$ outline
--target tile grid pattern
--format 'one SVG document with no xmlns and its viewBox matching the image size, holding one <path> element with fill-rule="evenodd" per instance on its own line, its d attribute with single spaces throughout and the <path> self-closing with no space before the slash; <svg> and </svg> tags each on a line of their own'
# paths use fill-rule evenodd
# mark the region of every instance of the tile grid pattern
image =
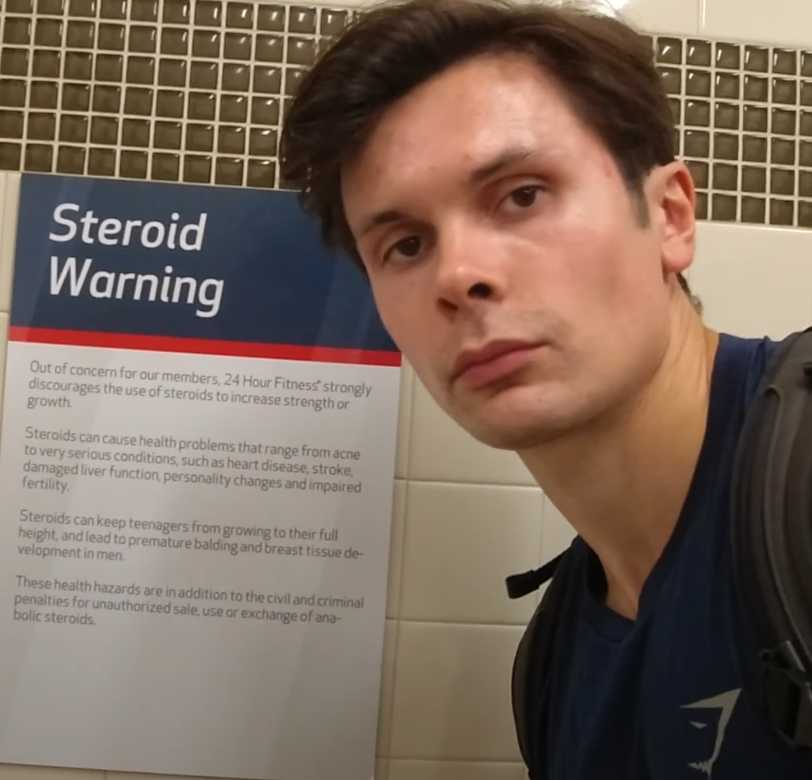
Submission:
<svg viewBox="0 0 812 780">
<path fill-rule="evenodd" d="M 277 187 L 276 149 L 281 112 L 306 67 L 314 61 L 322 36 L 336 33 L 351 19 L 351 11 L 310 6 L 205 0 L 8 0 L 0 6 L 0 169 L 265 187 Z"/>
<path fill-rule="evenodd" d="M 312 63 L 324 38 L 340 31 L 352 19 L 353 11 L 322 6 L 203 0 L 8 0 L 0 5 L 0 168 L 257 187 L 278 187 L 277 144 L 281 116 L 305 68 Z M 698 186 L 697 216 L 702 219 L 812 228 L 812 51 L 675 36 L 650 37 L 677 124 L 676 143 Z"/>
<path fill-rule="evenodd" d="M 702 219 L 812 228 L 812 51 L 703 40 L 688 37 L 658 36 L 652 39 L 658 68 L 663 79 L 676 122 L 680 155 L 687 161 L 698 188 L 697 216 Z"/>
</svg>

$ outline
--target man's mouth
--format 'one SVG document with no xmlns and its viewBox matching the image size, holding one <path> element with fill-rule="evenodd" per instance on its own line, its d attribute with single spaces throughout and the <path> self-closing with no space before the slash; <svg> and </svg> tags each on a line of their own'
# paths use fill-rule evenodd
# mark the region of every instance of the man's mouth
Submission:
<svg viewBox="0 0 812 780">
<path fill-rule="evenodd" d="M 471 389 L 477 389 L 505 378 L 525 366 L 533 360 L 538 350 L 544 346 L 545 342 L 531 342 L 512 340 L 496 340 L 474 349 L 464 350 L 456 360 L 452 370 L 452 384 L 459 382 Z"/>
</svg>

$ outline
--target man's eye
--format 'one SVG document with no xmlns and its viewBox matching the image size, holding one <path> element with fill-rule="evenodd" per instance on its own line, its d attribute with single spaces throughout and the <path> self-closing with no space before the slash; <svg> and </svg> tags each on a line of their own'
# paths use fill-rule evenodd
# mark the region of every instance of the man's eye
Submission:
<svg viewBox="0 0 812 780">
<path fill-rule="evenodd" d="M 517 206 L 521 208 L 529 208 L 536 202 L 538 194 L 542 189 L 538 186 L 525 186 L 512 191 L 509 197 L 512 202 Z"/>
<path fill-rule="evenodd" d="M 420 252 L 422 245 L 421 239 L 416 236 L 410 236 L 399 241 L 392 245 L 386 252 L 384 256 L 385 261 L 391 259 L 394 254 L 402 258 L 415 258 Z"/>
</svg>

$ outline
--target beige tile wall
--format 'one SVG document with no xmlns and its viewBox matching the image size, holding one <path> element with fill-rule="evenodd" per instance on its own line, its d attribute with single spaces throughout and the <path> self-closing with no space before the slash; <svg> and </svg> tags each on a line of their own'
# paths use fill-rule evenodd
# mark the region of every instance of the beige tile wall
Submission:
<svg viewBox="0 0 812 780">
<path fill-rule="evenodd" d="M 393 526 L 376 767 L 376 780 L 518 780 L 524 776 L 514 742 L 509 702 L 509 678 L 512 656 L 533 601 L 510 603 L 504 594 L 503 576 L 539 563 L 564 547 L 571 537 L 569 526 L 535 486 L 515 456 L 481 447 L 443 416 L 406 365 L 403 373 Z M 705 303 L 707 320 L 713 327 L 744 335 L 781 335 L 812 322 L 812 231 L 704 223 L 699 227 L 697 261 L 687 276 Z M 631 18 L 650 32 L 731 37 L 791 45 L 812 46 L 812 5 L 806 0 L 773 0 L 768 4 L 751 0 L 632 0 L 626 7 Z M 16 212 L 16 174 L 0 174 L 0 213 L 6 213 L 0 238 L 0 379 L 3 372 L 10 295 L 12 235 L 8 215 Z M 70 780 L 110 775 L 110 780 L 140 780 L 140 776 L 50 768 L 0 766 L 0 780 Z"/>
<path fill-rule="evenodd" d="M 728 37 L 757 40 L 767 43 L 808 46 L 812 43 L 812 5 L 805 0 L 706 0 L 702 0 L 699 31 L 704 35 L 713 36 L 723 35 Z"/>
</svg>

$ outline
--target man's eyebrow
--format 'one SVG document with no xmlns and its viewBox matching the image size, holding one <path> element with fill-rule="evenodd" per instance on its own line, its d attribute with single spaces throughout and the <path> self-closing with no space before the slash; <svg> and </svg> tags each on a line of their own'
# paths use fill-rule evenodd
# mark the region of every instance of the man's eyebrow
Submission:
<svg viewBox="0 0 812 780">
<path fill-rule="evenodd" d="M 469 180 L 473 185 L 488 178 L 501 170 L 526 159 L 535 154 L 537 150 L 522 146 L 516 146 L 507 148 L 491 159 L 474 169 L 469 176 Z M 408 219 L 405 214 L 395 209 L 389 209 L 372 214 L 362 225 L 359 231 L 359 238 L 365 235 L 373 229 L 382 225 Z"/>
<path fill-rule="evenodd" d="M 469 179 L 471 183 L 478 183 L 505 168 L 522 161 L 535 154 L 536 150 L 528 147 L 520 146 L 516 146 L 507 148 L 490 160 L 474 169 L 470 175 Z"/>
<path fill-rule="evenodd" d="M 407 219 L 404 213 L 391 209 L 372 214 L 363 224 L 359 232 L 359 238 L 377 227 L 389 223 Z"/>
</svg>

